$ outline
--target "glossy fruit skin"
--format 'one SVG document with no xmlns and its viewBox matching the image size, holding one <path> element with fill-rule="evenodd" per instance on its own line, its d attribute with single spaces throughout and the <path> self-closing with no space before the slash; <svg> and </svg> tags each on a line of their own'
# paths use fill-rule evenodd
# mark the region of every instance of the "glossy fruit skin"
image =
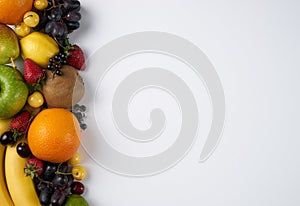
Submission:
<svg viewBox="0 0 300 206">
<path fill-rule="evenodd" d="M 31 33 L 20 40 L 21 49 L 22 51 L 22 55 L 24 59 L 30 59 L 43 68 L 46 68 L 48 64 L 50 58 L 51 58 L 58 53 L 59 53 L 59 48 L 55 40 L 48 35 L 40 32 L 33 32 Z"/>
<path fill-rule="evenodd" d="M 81 196 L 76 194 L 73 194 L 69 196 L 68 197 L 64 205 L 65 206 L 89 206 L 89 205 L 85 199 Z"/>
<path fill-rule="evenodd" d="M 50 202 L 52 206 L 62 206 L 65 201 L 66 197 L 65 193 L 64 192 L 60 190 L 57 190 L 52 194 Z"/>
<path fill-rule="evenodd" d="M 45 164 L 44 172 L 42 176 L 43 179 L 47 181 L 52 181 L 55 175 L 55 173 L 57 170 L 57 165 L 52 163 L 47 162 L 43 164 Z"/>
<path fill-rule="evenodd" d="M 0 58 L 0 64 L 6 64 L 11 62 L 11 58 L 14 59 L 15 59 L 19 56 L 20 52 L 20 50 L 18 40 L 16 35 L 13 30 L 9 27 L 5 25 L 0 23 L 0 49 L 1 53 Z"/>
<path fill-rule="evenodd" d="M 76 165 L 81 163 L 81 157 L 79 153 L 75 153 L 72 158 L 67 162 L 72 165 Z"/>
<path fill-rule="evenodd" d="M 30 148 L 29 147 L 27 143 L 22 142 L 18 144 L 16 148 L 18 155 L 23 158 L 28 158 L 31 154 Z"/>
<path fill-rule="evenodd" d="M 39 20 L 39 15 L 35 12 L 31 11 L 29 11 L 25 13 L 23 17 L 23 21 L 26 25 L 30 27 L 34 27 L 38 25 L 40 18 Z"/>
<path fill-rule="evenodd" d="M 46 182 L 39 182 L 39 179 L 35 178 L 34 180 L 37 180 L 37 182 L 35 182 L 36 186 L 37 187 L 35 187 L 38 193 L 39 193 L 43 190 L 48 186 Z"/>
<path fill-rule="evenodd" d="M 67 173 L 69 168 L 68 165 L 68 163 L 66 162 L 62 162 L 64 163 L 60 163 L 58 166 L 58 167 L 57 171 L 61 173 Z"/>
<path fill-rule="evenodd" d="M 39 10 L 43 10 L 43 9 L 47 8 L 48 4 L 48 1 L 46 0 L 35 0 L 34 3 L 34 7 Z"/>
<path fill-rule="evenodd" d="M 24 62 L 24 77 L 26 81 L 26 82 L 31 83 L 39 83 L 39 81 L 43 79 L 45 76 L 44 72 L 43 72 L 42 68 L 41 68 L 34 62 L 30 59 L 25 59 Z"/>
<path fill-rule="evenodd" d="M 75 181 L 75 182 L 72 183 L 71 188 L 71 193 L 74 194 L 82 195 L 83 194 L 85 189 L 84 185 L 80 182 Z"/>
<path fill-rule="evenodd" d="M 52 181 L 52 182 L 54 186 L 54 187 L 58 187 L 60 188 L 65 187 L 68 183 L 68 177 L 66 175 L 60 174 L 56 174 L 58 175 L 55 175 Z"/>
<path fill-rule="evenodd" d="M 86 171 L 84 167 L 80 166 L 74 166 L 72 169 L 72 174 L 75 180 L 83 180 L 86 176 Z"/>
<path fill-rule="evenodd" d="M 13 137 L 14 133 L 11 131 L 6 131 L 8 132 L 4 132 L 1 136 L 0 139 L 0 143 L 5 146 L 13 143 L 14 142 L 14 138 Z"/>
<path fill-rule="evenodd" d="M 36 108 L 40 107 L 44 104 L 44 100 L 43 95 L 39 92 L 35 91 L 37 92 L 35 92 L 29 96 L 27 101 L 30 106 L 34 108 Z"/>
<path fill-rule="evenodd" d="M 31 30 L 29 26 L 28 26 L 23 22 L 21 22 L 16 25 L 15 26 L 15 31 L 18 36 L 23 37 L 29 34 Z"/>
<path fill-rule="evenodd" d="M 23 78 L 21 74 L 18 70 L 14 69 L 10 66 L 0 65 L 0 119 L 7 119 L 12 117 L 20 111 L 24 106 L 27 100 L 28 92 L 28 88 L 24 81 L 23 82 Z"/>
<path fill-rule="evenodd" d="M 48 205 L 50 203 L 51 197 L 53 193 L 54 192 L 52 188 L 47 187 L 41 191 L 39 196 L 39 200 L 42 205 Z"/>
<path fill-rule="evenodd" d="M 67 59 L 67 64 L 74 67 L 75 68 L 79 70 L 85 70 L 86 67 L 85 62 L 85 56 L 83 50 L 77 45 L 73 45 L 74 49 L 70 49 L 69 51 L 70 55 Z"/>
</svg>

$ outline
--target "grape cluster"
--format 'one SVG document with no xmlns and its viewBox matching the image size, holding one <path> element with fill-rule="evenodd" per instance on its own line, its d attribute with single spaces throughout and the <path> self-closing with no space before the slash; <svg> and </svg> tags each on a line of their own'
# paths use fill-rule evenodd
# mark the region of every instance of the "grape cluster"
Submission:
<svg viewBox="0 0 300 206">
<path fill-rule="evenodd" d="M 38 31 L 43 31 L 53 37 L 57 39 L 58 42 L 64 46 L 65 42 L 64 40 L 67 38 L 68 34 L 72 32 L 80 27 L 80 23 L 79 22 L 81 18 L 80 10 L 81 6 L 80 2 L 77 0 L 48 0 L 48 7 L 43 10 L 37 11 L 40 17 L 40 21 L 38 25 L 34 29 Z"/>
<path fill-rule="evenodd" d="M 62 65 L 66 65 L 67 63 L 67 55 L 63 52 L 61 52 L 59 53 L 52 58 L 49 59 L 49 64 L 47 65 L 47 69 L 53 71 L 53 73 L 60 76 L 62 75 L 62 71 L 60 70 L 61 66 Z"/>
<path fill-rule="evenodd" d="M 87 125 L 84 123 L 84 119 L 86 116 L 85 111 L 86 113 L 86 106 L 84 105 L 75 104 L 72 110 L 73 113 L 78 120 L 80 124 L 80 128 L 83 130 L 86 130 L 87 129 Z"/>
<path fill-rule="evenodd" d="M 40 203 L 43 205 L 55 205 L 60 206 L 64 204 L 66 197 L 70 194 L 76 194 L 81 195 L 84 191 L 84 186 L 81 182 L 73 180 L 75 179 L 70 172 L 70 165 L 66 162 L 58 164 L 51 163 L 47 162 L 44 162 L 44 170 L 43 174 L 39 177 L 35 177 L 33 180 L 35 185 L 35 188 L 39 197 Z"/>
</svg>

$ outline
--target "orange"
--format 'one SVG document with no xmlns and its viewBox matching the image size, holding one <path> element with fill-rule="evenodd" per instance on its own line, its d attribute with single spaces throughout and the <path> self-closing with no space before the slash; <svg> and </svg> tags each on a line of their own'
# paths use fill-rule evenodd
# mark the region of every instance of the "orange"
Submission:
<svg viewBox="0 0 300 206">
<path fill-rule="evenodd" d="M 31 10 L 33 4 L 33 0 L 0 0 L 0 22 L 6 24 L 11 24 L 13 25 L 18 23 L 22 21 L 23 16 L 27 11 Z"/>
<path fill-rule="evenodd" d="M 30 148 L 33 155 L 39 159 L 50 162 L 55 163 L 59 163 L 67 161 L 75 154 L 78 149 L 80 145 L 80 127 L 79 123 L 77 119 L 72 112 L 62 108 L 50 108 L 42 111 L 35 117 L 29 128 L 28 133 L 28 144 Z"/>
</svg>

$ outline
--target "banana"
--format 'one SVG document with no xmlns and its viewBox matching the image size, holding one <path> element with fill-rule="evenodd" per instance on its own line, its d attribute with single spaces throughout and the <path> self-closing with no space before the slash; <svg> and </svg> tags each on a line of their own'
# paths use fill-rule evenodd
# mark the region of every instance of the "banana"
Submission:
<svg viewBox="0 0 300 206">
<path fill-rule="evenodd" d="M 8 146 L 6 150 L 5 159 L 5 171 L 7 186 L 11 196 L 13 202 L 15 206 L 40 206 L 40 203 L 34 187 L 34 184 L 30 177 L 26 177 L 24 173 L 24 167 L 27 159 L 23 158 L 22 158 L 17 154 L 15 146 L 11 147 L 12 146 Z"/>
<path fill-rule="evenodd" d="M 4 163 L 5 147 L 1 145 L 0 146 L 0 194 L 1 206 L 14 206 L 14 205 L 7 189 L 5 181 L 4 167 Z"/>
<path fill-rule="evenodd" d="M 1 135 L 5 132 L 9 130 L 10 124 L 10 123 L 12 119 L 8 119 L 4 120 L 0 119 L 0 135 Z"/>
</svg>

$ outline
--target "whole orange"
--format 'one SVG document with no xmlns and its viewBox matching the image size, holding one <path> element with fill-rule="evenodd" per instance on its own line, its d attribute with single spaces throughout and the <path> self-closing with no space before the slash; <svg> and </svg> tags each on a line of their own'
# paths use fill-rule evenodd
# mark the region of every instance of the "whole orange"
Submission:
<svg viewBox="0 0 300 206">
<path fill-rule="evenodd" d="M 42 111 L 35 117 L 29 128 L 28 133 L 28 144 L 30 148 L 33 155 L 38 158 L 42 160 L 47 161 L 54 163 L 59 163 L 67 161 L 75 154 L 78 149 L 80 145 L 80 127 L 79 123 L 77 119 L 72 112 L 62 108 L 50 108 Z"/>
<path fill-rule="evenodd" d="M 0 0 L 0 22 L 6 24 L 11 24 L 13 25 L 18 23 L 22 21 L 23 16 L 27 11 L 31 10 L 33 4 L 33 0 Z"/>
</svg>

